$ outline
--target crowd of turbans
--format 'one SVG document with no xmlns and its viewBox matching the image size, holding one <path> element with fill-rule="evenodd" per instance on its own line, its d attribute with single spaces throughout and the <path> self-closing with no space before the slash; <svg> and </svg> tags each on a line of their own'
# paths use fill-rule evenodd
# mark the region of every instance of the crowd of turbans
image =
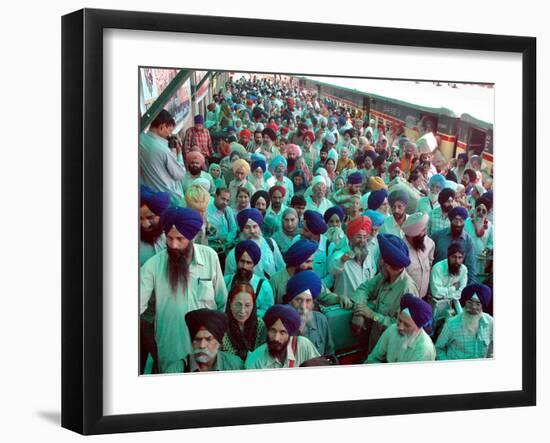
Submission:
<svg viewBox="0 0 550 443">
<path fill-rule="evenodd" d="M 348 107 L 290 82 L 251 76 L 229 81 L 212 97 L 203 114 L 195 114 L 192 127 L 175 134 L 176 121 L 163 109 L 140 137 L 140 327 L 141 372 L 165 373 L 348 364 L 491 358 L 493 350 L 492 284 L 493 212 L 492 170 L 481 152 L 469 148 L 449 159 L 438 149 L 438 134 L 432 121 L 420 121 L 415 131 L 395 123 L 390 126 L 361 110 Z"/>
</svg>

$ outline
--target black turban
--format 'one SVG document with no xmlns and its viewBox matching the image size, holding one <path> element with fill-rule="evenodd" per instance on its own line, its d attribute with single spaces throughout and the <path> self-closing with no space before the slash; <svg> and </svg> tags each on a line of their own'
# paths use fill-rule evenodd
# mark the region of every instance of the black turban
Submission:
<svg viewBox="0 0 550 443">
<path fill-rule="evenodd" d="M 185 320 L 189 328 L 191 339 L 195 337 L 198 331 L 203 328 L 210 332 L 220 344 L 222 339 L 228 328 L 228 319 L 225 313 L 204 308 L 200 309 L 188 312 L 185 316 Z"/>
</svg>

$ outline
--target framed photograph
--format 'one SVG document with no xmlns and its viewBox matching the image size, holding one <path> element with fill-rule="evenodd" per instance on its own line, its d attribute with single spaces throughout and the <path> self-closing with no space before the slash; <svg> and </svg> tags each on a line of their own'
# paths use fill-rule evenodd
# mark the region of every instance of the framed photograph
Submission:
<svg viewBox="0 0 550 443">
<path fill-rule="evenodd" d="M 473 34 L 220 17 L 83 9 L 62 18 L 62 426 L 83 434 L 97 434 L 525 406 L 536 405 L 536 64 L 536 39 L 531 37 Z M 464 283 L 454 282 L 455 302 L 441 303 L 431 280 L 417 283 L 415 297 L 429 307 L 429 320 L 420 325 L 415 306 L 399 305 L 391 315 L 357 298 L 365 279 L 346 267 L 337 272 L 329 259 L 339 250 L 337 232 L 346 232 L 346 242 L 365 231 L 370 242 L 376 217 L 364 217 L 362 210 L 379 211 L 371 193 L 401 184 L 407 197 L 394 198 L 377 237 L 382 259 L 374 263 L 373 275 L 391 279 L 385 266 L 406 268 L 405 261 L 384 255 L 417 237 L 384 228 L 388 219 L 400 220 L 394 203 L 406 199 L 403 220 L 423 219 L 417 204 L 409 211 L 410 199 L 430 198 L 433 176 L 441 177 L 443 189 L 450 188 L 458 219 L 470 219 L 475 238 L 474 273 L 464 264 Z M 330 217 L 302 214 L 312 200 L 308 185 L 320 181 L 340 207 L 346 228 L 327 233 L 325 262 L 311 261 L 312 270 L 288 271 L 283 289 L 278 292 L 274 274 L 292 266 L 289 250 L 298 241 L 327 232 Z M 452 316 L 462 315 L 458 297 L 491 313 L 490 351 L 442 361 L 438 341 Z M 229 328 L 239 324 L 236 303 L 243 290 L 234 289 L 234 276 L 250 280 L 256 322 L 266 328 L 264 343 L 248 349 L 250 341 L 233 341 Z M 426 334 L 430 356 L 416 361 L 389 356 L 372 337 L 376 324 L 383 325 L 381 336 L 405 337 L 408 320 L 416 335 Z M 292 301 L 305 293 L 327 320 L 333 336 L 330 350 L 303 336 L 305 307 L 292 308 Z M 233 205 L 232 230 L 221 231 L 207 215 L 209 205 L 218 210 Z M 163 138 L 164 171 L 143 171 L 150 151 Z M 272 260 L 257 257 L 240 243 L 265 236 Z M 171 265 L 182 240 L 181 252 L 194 248 L 181 276 Z M 296 227 L 282 226 L 277 199 L 296 213 Z M 360 249 L 346 243 L 345 258 L 367 273 Z M 465 298 L 472 274 L 492 292 L 486 303 L 479 289 Z M 302 331 L 296 340 L 281 341 L 282 357 L 277 357 L 277 338 L 295 329 Z M 358 176 L 362 195 L 338 201 Z M 271 291 L 264 299 L 252 280 L 257 270 Z M 505 217 L 509 201 L 521 202 L 521 216 Z M 491 243 L 477 247 L 488 227 L 487 216 L 492 224 Z M 170 327 L 185 339 L 185 346 L 173 347 Z M 257 205 L 259 199 L 271 199 L 272 218 Z M 155 272 L 162 255 L 166 292 Z M 169 172 L 175 185 L 168 188 L 156 180 Z M 440 259 L 452 275 L 448 245 Z M 176 302 L 182 278 L 186 308 Z M 433 232 L 454 227 L 454 214 Z M 301 290 L 290 289 L 292 279 L 307 281 Z M 251 257 L 252 271 L 240 264 L 241 257 Z M 301 340 L 311 346 L 311 354 L 299 348 Z M 259 349 L 271 363 L 260 365 Z M 288 188 L 303 199 L 290 199 Z M 353 323 L 363 315 L 365 327 Z"/>
</svg>

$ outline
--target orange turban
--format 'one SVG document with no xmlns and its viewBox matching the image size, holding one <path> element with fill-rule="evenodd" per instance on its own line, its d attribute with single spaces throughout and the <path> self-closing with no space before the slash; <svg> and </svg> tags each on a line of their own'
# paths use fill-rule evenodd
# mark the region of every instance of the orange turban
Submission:
<svg viewBox="0 0 550 443">
<path fill-rule="evenodd" d="M 354 236 L 362 230 L 365 230 L 366 234 L 370 233 L 372 223 L 370 218 L 366 216 L 362 216 L 353 219 L 347 224 L 346 233 L 349 239 L 353 238 Z"/>
</svg>

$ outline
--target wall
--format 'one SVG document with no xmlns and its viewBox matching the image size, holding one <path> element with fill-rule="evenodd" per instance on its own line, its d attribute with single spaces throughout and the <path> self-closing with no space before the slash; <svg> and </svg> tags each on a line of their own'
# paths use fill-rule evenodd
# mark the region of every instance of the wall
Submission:
<svg viewBox="0 0 550 443">
<path fill-rule="evenodd" d="M 0 431 L 4 441 L 31 441 L 37 439 L 63 442 L 83 439 L 59 427 L 60 401 L 60 60 L 60 16 L 81 7 L 146 10 L 213 15 L 226 15 L 381 26 L 538 36 L 538 109 L 540 165 L 544 164 L 542 146 L 543 122 L 550 120 L 548 92 L 542 90 L 543 71 L 548 76 L 548 57 L 550 32 L 540 4 L 532 0 L 508 5 L 504 2 L 492 5 L 469 0 L 445 8 L 442 2 L 433 0 L 415 4 L 401 0 L 387 4 L 356 1 L 337 4 L 296 2 L 288 0 L 273 2 L 242 1 L 238 2 L 164 2 L 157 4 L 141 0 L 31 2 L 22 0 L 3 5 L 2 45 L 3 67 L 1 71 L 3 140 L 0 178 L 4 213 L 2 218 L 3 258 L 9 269 L 3 269 L 2 361 L 1 396 L 3 424 Z M 544 431 L 543 422 L 550 411 L 548 382 L 542 371 L 548 372 L 548 350 L 543 348 L 549 338 L 549 327 L 539 317 L 539 406 L 532 408 L 360 419 L 183 431 L 101 437 L 95 441 L 122 440 L 141 442 L 153 438 L 163 441 L 199 438 L 210 440 L 222 437 L 228 441 L 278 441 L 294 437 L 311 438 L 328 441 L 342 437 L 394 441 L 402 440 L 407 433 L 419 440 L 438 439 L 447 443 L 465 441 L 526 439 Z M 539 312 L 546 312 L 549 304 L 542 294 L 549 291 L 548 285 L 539 280 Z M 542 180 L 539 167 L 539 196 L 548 190 L 548 179 Z M 550 263 L 539 251 L 539 275 Z M 540 251 L 548 244 L 548 235 L 539 231 Z M 547 220 L 548 210 L 539 206 L 539 220 Z M 511 112 L 510 131 L 520 118 Z M 547 107 L 543 114 L 543 100 Z"/>
</svg>

